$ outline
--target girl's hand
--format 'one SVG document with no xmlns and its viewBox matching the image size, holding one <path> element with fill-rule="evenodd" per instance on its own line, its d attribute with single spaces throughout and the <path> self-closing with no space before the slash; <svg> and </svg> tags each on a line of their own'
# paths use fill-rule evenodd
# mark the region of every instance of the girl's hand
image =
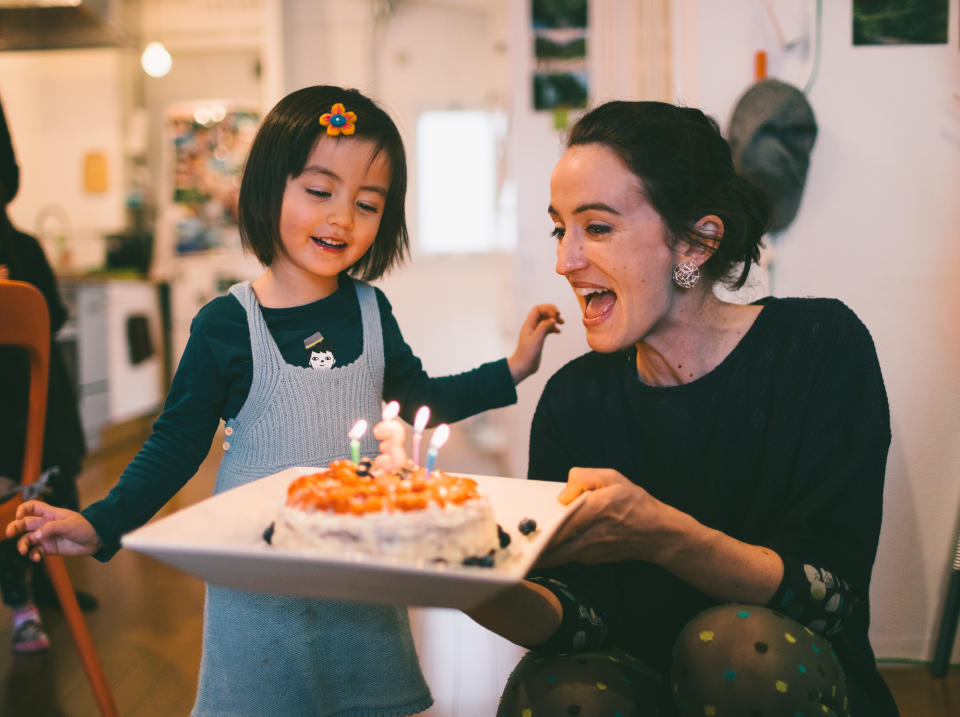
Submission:
<svg viewBox="0 0 960 717">
<path fill-rule="evenodd" d="M 557 307 L 551 304 L 536 305 L 531 309 L 521 327 L 516 350 L 507 360 L 515 385 L 539 369 L 543 346 L 548 333 L 560 333 L 559 324 L 565 323 Z"/>
<path fill-rule="evenodd" d="M 32 500 L 21 504 L 17 509 L 16 519 L 6 526 L 6 537 L 11 538 L 21 534 L 16 546 L 22 555 L 28 555 L 31 560 L 38 563 L 44 554 L 79 555 L 92 554 L 101 548 L 101 543 L 92 525 L 78 512 L 55 507 L 39 501 Z"/>
<path fill-rule="evenodd" d="M 579 504 L 553 537 L 537 566 L 544 567 L 572 562 L 601 563 L 635 560 L 658 562 L 675 537 L 673 518 L 684 514 L 658 500 L 617 471 L 611 469 L 573 468 L 569 471 L 567 484 L 558 496 L 560 503 L 568 504 L 583 494 Z"/>
</svg>

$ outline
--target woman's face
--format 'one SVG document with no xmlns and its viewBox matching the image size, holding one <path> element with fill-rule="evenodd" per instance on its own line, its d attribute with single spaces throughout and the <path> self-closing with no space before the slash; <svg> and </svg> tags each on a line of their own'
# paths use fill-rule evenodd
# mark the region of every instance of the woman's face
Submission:
<svg viewBox="0 0 960 717">
<path fill-rule="evenodd" d="M 312 282 L 332 281 L 335 289 L 338 275 L 358 261 L 370 247 L 376 237 L 383 213 L 391 178 L 390 162 L 385 153 L 375 154 L 376 149 L 373 141 L 356 138 L 333 138 L 323 135 L 313 149 L 300 176 L 288 178 L 282 201 L 279 230 L 282 246 L 271 265 L 271 270 L 290 280 L 306 279 Z"/>
<path fill-rule="evenodd" d="M 556 166 L 551 179 L 551 202 L 549 213 L 555 223 L 558 257 L 556 271 L 568 280 L 580 303 L 588 344 L 596 351 L 606 353 L 624 349 L 640 341 L 661 326 L 672 308 L 674 295 L 671 275 L 678 258 L 667 244 L 665 227 L 659 215 L 645 198 L 641 181 L 627 168 L 613 151 L 600 143 L 570 147 Z"/>
</svg>

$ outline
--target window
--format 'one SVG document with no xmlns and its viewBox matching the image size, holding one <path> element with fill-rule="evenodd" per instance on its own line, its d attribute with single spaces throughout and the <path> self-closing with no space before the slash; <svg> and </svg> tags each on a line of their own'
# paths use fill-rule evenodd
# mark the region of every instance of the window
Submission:
<svg viewBox="0 0 960 717">
<path fill-rule="evenodd" d="M 484 111 L 430 111 L 420 115 L 417 127 L 418 232 L 417 243 L 421 251 L 428 253 L 470 253 L 513 249 L 516 243 L 516 195 L 514 183 L 503 178 L 501 157 L 506 128 L 506 115 Z"/>
</svg>

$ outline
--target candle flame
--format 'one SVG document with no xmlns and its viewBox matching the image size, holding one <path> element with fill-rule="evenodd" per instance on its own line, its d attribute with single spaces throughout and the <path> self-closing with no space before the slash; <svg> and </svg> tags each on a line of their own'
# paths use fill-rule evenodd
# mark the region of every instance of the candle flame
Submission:
<svg viewBox="0 0 960 717">
<path fill-rule="evenodd" d="M 367 422 L 363 419 L 359 419 L 354 425 L 349 432 L 348 435 L 351 440 L 359 440 L 363 436 L 367 429 Z"/>
<path fill-rule="evenodd" d="M 382 420 L 386 421 L 394 419 L 399 415 L 400 405 L 397 401 L 390 401 L 384 408 L 382 414 Z"/>
<path fill-rule="evenodd" d="M 430 410 L 428 406 L 423 406 L 417 411 L 414 422 L 414 431 L 421 434 L 424 430 L 430 418 Z"/>
<path fill-rule="evenodd" d="M 430 447 L 434 449 L 439 449 L 448 440 L 450 432 L 449 426 L 446 424 L 441 424 L 437 426 L 432 435 L 430 443 Z"/>
</svg>

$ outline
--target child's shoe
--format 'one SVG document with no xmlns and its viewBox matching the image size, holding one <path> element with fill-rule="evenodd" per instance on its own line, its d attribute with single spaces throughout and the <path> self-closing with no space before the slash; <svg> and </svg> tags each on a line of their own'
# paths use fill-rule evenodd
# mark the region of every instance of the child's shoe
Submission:
<svg viewBox="0 0 960 717">
<path fill-rule="evenodd" d="M 50 647 L 50 640 L 42 625 L 40 614 L 35 605 L 29 603 L 13 610 L 13 642 L 12 647 L 15 653 L 25 654 L 40 652 L 46 650 Z"/>
</svg>

